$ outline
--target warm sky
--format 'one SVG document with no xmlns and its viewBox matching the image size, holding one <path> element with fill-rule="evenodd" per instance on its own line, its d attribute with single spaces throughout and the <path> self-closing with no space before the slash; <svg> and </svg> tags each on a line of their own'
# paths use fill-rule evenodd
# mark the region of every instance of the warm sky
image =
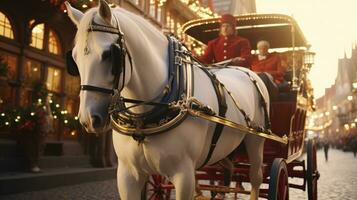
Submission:
<svg viewBox="0 0 357 200">
<path fill-rule="evenodd" d="M 287 14 L 294 17 L 300 26 L 311 46 L 312 51 L 316 52 L 315 63 L 310 73 L 310 78 L 314 87 L 315 97 L 319 97 L 324 95 L 324 88 L 330 87 L 333 84 L 337 74 L 337 68 L 338 58 L 342 58 L 345 51 L 348 57 L 350 57 L 353 42 L 357 42 L 357 0 L 273 0 L 256 0 L 257 12 L 260 13 L 278 13 Z"/>
</svg>

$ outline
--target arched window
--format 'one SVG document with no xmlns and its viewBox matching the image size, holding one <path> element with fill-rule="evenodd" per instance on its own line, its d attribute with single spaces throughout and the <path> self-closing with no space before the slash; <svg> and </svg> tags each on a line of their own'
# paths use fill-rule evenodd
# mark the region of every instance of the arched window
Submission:
<svg viewBox="0 0 357 200">
<path fill-rule="evenodd" d="M 42 50 L 44 47 L 44 34 L 45 28 L 44 24 L 38 24 L 32 29 L 31 42 L 30 46 L 37 48 Z"/>
<path fill-rule="evenodd" d="M 52 30 L 48 28 L 45 24 L 41 23 L 42 24 L 38 24 L 32 29 L 31 42 L 30 46 L 31 46 L 38 49 L 44 50 L 48 50 L 48 52 L 56 55 L 60 55 L 61 53 L 60 41 L 56 33 Z"/>
<path fill-rule="evenodd" d="M 48 49 L 50 53 L 52 53 L 56 55 L 60 55 L 61 54 L 60 50 L 61 50 L 60 48 L 59 41 L 58 37 L 54 31 L 50 30 L 49 29 L 49 34 Z"/>
<path fill-rule="evenodd" d="M 11 39 L 14 39 L 14 36 L 12 27 L 9 20 L 8 19 L 1 11 L 0 14 L 0 35 Z"/>
</svg>

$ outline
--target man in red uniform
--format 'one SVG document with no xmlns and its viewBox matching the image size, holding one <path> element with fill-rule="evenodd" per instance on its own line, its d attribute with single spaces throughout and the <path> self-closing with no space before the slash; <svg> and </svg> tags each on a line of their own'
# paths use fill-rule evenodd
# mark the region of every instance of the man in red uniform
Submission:
<svg viewBox="0 0 357 200">
<path fill-rule="evenodd" d="M 237 36 L 235 28 L 236 26 L 236 20 L 233 15 L 228 14 L 222 15 L 221 22 L 220 33 L 219 37 L 215 39 L 208 42 L 208 46 L 205 52 L 199 59 L 202 63 L 206 64 L 210 64 L 223 61 L 225 60 L 232 59 L 231 64 L 240 66 L 249 67 L 251 59 L 251 48 L 249 40 L 243 37 Z"/>
<path fill-rule="evenodd" d="M 281 60 L 280 56 L 276 53 L 269 53 L 268 51 L 270 47 L 270 46 L 269 42 L 262 40 L 257 43 L 257 48 L 259 52 L 259 54 L 254 56 L 252 60 L 252 62 L 251 69 L 256 72 L 266 72 L 270 74 L 274 79 L 275 84 L 281 84 L 284 80 L 283 75 L 284 77 L 284 70 L 281 65 Z"/>
</svg>

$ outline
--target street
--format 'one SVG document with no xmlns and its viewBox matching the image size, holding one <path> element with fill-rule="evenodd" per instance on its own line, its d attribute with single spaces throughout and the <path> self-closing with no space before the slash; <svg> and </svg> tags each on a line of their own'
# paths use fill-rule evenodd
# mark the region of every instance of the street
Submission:
<svg viewBox="0 0 357 200">
<path fill-rule="evenodd" d="M 318 185 L 318 195 L 320 200 L 353 200 L 357 199 L 357 158 L 353 158 L 353 153 L 349 152 L 343 152 L 339 150 L 330 149 L 329 154 L 329 161 L 325 162 L 324 153 L 321 149 L 317 152 L 318 164 L 318 168 L 321 175 Z M 5 200 L 45 200 L 49 199 L 54 200 L 60 200 L 64 199 L 69 200 L 110 200 L 118 199 L 116 184 L 115 180 L 109 180 L 107 181 L 95 182 L 63 187 L 41 191 L 32 192 L 10 195 L 0 197 L 0 199 Z M 307 192 L 294 189 L 290 189 L 290 199 L 295 200 L 300 200 L 307 199 Z M 240 195 L 241 199 L 248 199 L 248 197 Z M 229 194 L 226 199 L 231 199 Z"/>
</svg>

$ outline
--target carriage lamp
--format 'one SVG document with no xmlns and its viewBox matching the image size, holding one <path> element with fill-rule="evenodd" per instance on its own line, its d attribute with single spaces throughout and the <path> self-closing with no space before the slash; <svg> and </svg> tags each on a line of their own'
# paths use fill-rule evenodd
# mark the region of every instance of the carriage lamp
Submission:
<svg viewBox="0 0 357 200">
<path fill-rule="evenodd" d="M 304 57 L 304 65 L 310 68 L 314 63 L 315 52 L 314 52 L 307 50 L 306 52 L 305 50 Z"/>
<path fill-rule="evenodd" d="M 353 89 L 352 87 L 352 92 L 355 93 L 357 92 L 357 80 L 356 80 L 352 83 Z"/>
</svg>

